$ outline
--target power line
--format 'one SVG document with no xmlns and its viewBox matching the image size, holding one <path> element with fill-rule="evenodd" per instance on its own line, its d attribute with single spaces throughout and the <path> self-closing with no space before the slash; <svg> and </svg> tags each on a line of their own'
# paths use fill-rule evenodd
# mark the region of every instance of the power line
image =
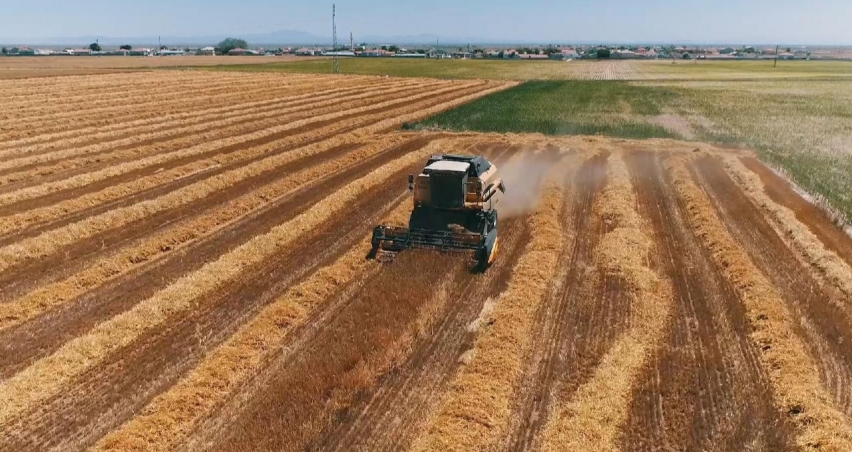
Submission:
<svg viewBox="0 0 852 452">
<path fill-rule="evenodd" d="M 337 43 L 336 20 L 336 6 L 337 5 L 333 4 L 332 12 L 333 32 L 333 46 L 332 50 L 333 58 L 333 66 L 332 73 L 337 74 L 339 73 L 339 64 L 337 52 Z"/>
</svg>

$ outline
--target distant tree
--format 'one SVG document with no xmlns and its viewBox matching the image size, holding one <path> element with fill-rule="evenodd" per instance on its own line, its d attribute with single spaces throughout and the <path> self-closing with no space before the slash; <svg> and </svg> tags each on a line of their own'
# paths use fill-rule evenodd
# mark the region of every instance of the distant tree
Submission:
<svg viewBox="0 0 852 452">
<path fill-rule="evenodd" d="M 598 59 L 599 58 L 610 58 L 611 54 L 611 52 L 609 48 L 599 48 L 597 52 Z"/>
<path fill-rule="evenodd" d="M 230 51 L 237 48 L 248 49 L 248 44 L 245 40 L 241 39 L 231 38 L 229 37 L 219 43 L 216 48 L 216 52 L 219 54 L 226 54 Z"/>
<path fill-rule="evenodd" d="M 94 52 L 99 52 L 102 50 L 100 45 L 96 42 L 89 45 L 89 49 Z"/>
<path fill-rule="evenodd" d="M 498 58 L 503 59 L 505 54 L 503 50 L 500 50 L 497 55 Z"/>
<path fill-rule="evenodd" d="M 124 50 L 128 51 L 132 50 L 132 46 L 130 45 L 122 45 L 121 47 L 120 45 L 120 50 Z"/>
<path fill-rule="evenodd" d="M 159 50 L 168 50 L 168 47 L 166 46 L 160 46 Z"/>
<path fill-rule="evenodd" d="M 786 50 L 787 53 L 791 53 L 792 51 L 793 50 L 789 47 L 787 47 Z"/>
<path fill-rule="evenodd" d="M 0 52 L 2 52 L 2 55 L 7 55 L 8 53 L 8 49 L 6 47 L 2 47 L 2 51 L 1 49 Z"/>
</svg>

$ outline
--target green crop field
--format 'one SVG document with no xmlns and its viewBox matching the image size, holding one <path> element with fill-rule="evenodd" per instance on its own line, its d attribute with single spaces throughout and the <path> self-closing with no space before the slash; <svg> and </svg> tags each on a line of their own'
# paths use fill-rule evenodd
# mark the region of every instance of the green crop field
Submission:
<svg viewBox="0 0 852 452">
<path fill-rule="evenodd" d="M 675 93 L 665 87 L 651 86 L 634 86 L 622 81 L 608 82 L 580 81 L 529 81 L 515 88 L 492 95 L 432 117 L 407 127 L 413 129 L 444 129 L 458 131 L 508 132 L 535 132 L 547 134 L 599 134 L 629 138 L 674 137 L 679 136 L 643 118 L 662 115 L 662 108 L 673 100 Z"/>
<path fill-rule="evenodd" d="M 570 80 L 581 79 L 652 80 L 726 80 L 819 78 L 828 79 L 849 77 L 852 81 L 852 62 L 840 61 L 779 61 L 776 68 L 771 60 L 734 61 L 720 60 L 679 60 L 672 64 L 671 60 L 633 61 L 616 60 L 580 61 L 467 60 L 450 59 L 440 60 L 385 58 L 341 58 L 339 62 L 341 74 L 382 75 L 409 77 L 509 79 L 514 80 Z M 202 70 L 303 73 L 331 73 L 332 67 L 331 59 L 315 59 L 276 63 L 265 63 L 262 58 L 258 58 L 258 64 L 245 64 L 225 65 L 196 68 Z"/>
</svg>

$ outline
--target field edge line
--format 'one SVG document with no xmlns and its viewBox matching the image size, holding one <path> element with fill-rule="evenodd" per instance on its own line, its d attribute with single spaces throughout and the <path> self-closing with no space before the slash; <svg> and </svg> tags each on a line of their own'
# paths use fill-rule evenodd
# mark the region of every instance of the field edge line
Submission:
<svg viewBox="0 0 852 452">
<path fill-rule="evenodd" d="M 801 222 L 796 217 L 795 213 L 787 207 L 773 201 L 765 191 L 765 186 L 759 176 L 747 168 L 737 157 L 727 156 L 722 159 L 725 166 L 732 178 L 751 201 L 761 210 L 768 213 L 776 230 L 785 241 L 792 243 L 792 247 L 802 255 L 809 265 L 819 270 L 819 274 L 849 297 L 852 297 L 852 269 L 834 252 L 826 248 L 822 241 Z"/>
</svg>

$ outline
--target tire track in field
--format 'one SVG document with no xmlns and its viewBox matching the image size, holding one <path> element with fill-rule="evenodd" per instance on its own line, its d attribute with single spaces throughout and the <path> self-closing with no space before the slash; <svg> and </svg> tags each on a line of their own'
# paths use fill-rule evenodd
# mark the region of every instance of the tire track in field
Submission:
<svg viewBox="0 0 852 452">
<path fill-rule="evenodd" d="M 319 226 L 333 219 L 341 218 L 349 206 L 363 199 L 365 193 L 384 186 L 394 177 L 420 163 L 436 146 L 430 146 L 387 163 L 336 191 L 300 215 L 271 229 L 267 234 L 256 236 L 202 268 L 183 277 L 151 297 L 137 304 L 130 310 L 100 324 L 88 333 L 65 344 L 51 356 L 42 359 L 0 384 L 0 394 L 7 400 L 7 404 L 0 406 L 0 424 L 6 424 L 31 410 L 39 410 L 45 400 L 63 397 L 68 392 L 63 388 L 107 360 L 118 351 L 149 335 L 158 328 L 175 320 L 200 312 L 213 301 L 206 296 L 234 288 L 246 269 L 257 266 L 298 245 L 300 240 L 320 230 Z M 20 431 L 20 427 L 5 430 L 8 436 Z M 134 370 L 120 365 L 124 371 L 132 374 Z M 257 282 L 258 278 L 250 277 L 248 281 Z M 94 381 L 101 381 L 96 374 Z M 33 425 L 27 421 L 22 425 Z"/>
<path fill-rule="evenodd" d="M 750 328 L 736 292 L 713 265 L 707 253 L 693 236 L 686 219 L 685 205 L 677 199 L 660 167 L 659 155 L 651 153 L 633 153 L 626 159 L 632 173 L 643 216 L 649 218 L 654 228 L 659 259 L 656 264 L 674 282 L 673 324 L 662 348 L 653 353 L 635 388 L 621 446 L 625 451 L 670 450 L 702 450 L 709 447 L 719 450 L 739 451 L 754 447 L 760 450 L 787 450 L 790 445 L 789 428 L 774 409 L 771 385 L 749 338 Z"/>
<path fill-rule="evenodd" d="M 737 186 L 727 173 L 721 161 L 715 158 L 706 157 L 695 162 L 694 171 L 701 176 L 699 181 L 710 196 L 717 213 L 724 219 L 730 233 L 752 257 L 756 266 L 764 273 L 778 290 L 799 323 L 797 333 L 802 336 L 819 366 L 823 385 L 834 398 L 835 404 L 848 416 L 852 416 L 852 348 L 846 345 L 852 342 L 852 328 L 849 323 L 852 307 L 852 301 L 833 286 L 821 283 L 808 267 L 803 264 L 775 231 L 760 211 Z"/>
<path fill-rule="evenodd" d="M 293 217 L 323 196 L 329 190 L 336 189 L 347 181 L 363 175 L 369 169 L 383 161 L 398 158 L 425 146 L 436 137 L 426 137 L 419 139 L 411 140 L 341 169 L 314 184 L 308 184 L 261 207 L 166 256 L 145 263 L 65 303 L 61 308 L 9 329 L 0 331 L 0 338 L 5 338 L 4 355 L 0 357 L 0 376 L 9 377 L 26 365 L 54 351 L 65 342 L 83 333 L 99 322 L 126 310 L 140 299 L 144 299 L 174 281 L 183 273 L 195 270 L 218 255 L 265 231 L 256 228 L 271 224 L 272 219 L 281 217 L 282 212 L 291 212 Z M 200 206 L 197 215 L 205 215 L 208 210 Z M 319 165 L 319 162 L 308 162 L 303 166 Z M 135 293 L 135 297 L 128 297 L 127 293 Z"/>
<path fill-rule="evenodd" d="M 353 211 L 330 222 L 306 236 L 295 246 L 258 264 L 244 269 L 244 276 L 206 297 L 204 305 L 158 326 L 140 339 L 113 353 L 110 357 L 71 382 L 66 391 L 25 414 L 12 425 L 12 431 L 27 430 L 26 437 L 7 442 L 0 450 L 28 450 L 35 451 L 53 449 L 67 451 L 82 450 L 90 446 L 104 434 L 126 421 L 155 397 L 173 385 L 200 362 L 208 351 L 220 345 L 242 324 L 253 316 L 290 286 L 295 285 L 315 269 L 328 264 L 357 244 L 382 214 L 399 201 L 400 191 L 377 187 L 365 193 L 362 199 L 352 205 Z M 404 175 L 410 168 L 396 173 L 394 180 L 404 180 Z M 280 223 L 281 215 L 267 217 Z M 63 435 L 55 435 L 56 428 L 65 431 Z M 319 194 L 330 193 L 324 189 Z"/>
<path fill-rule="evenodd" d="M 411 84 L 383 89 L 376 87 L 342 102 L 334 96 L 320 96 L 320 100 L 311 99 L 294 106 L 285 104 L 255 111 L 237 113 L 234 118 L 226 117 L 212 122 L 204 121 L 168 130 L 135 135 L 115 141 L 108 140 L 88 146 L 74 147 L 38 155 L 30 155 L 0 163 L 0 180 L 5 185 L 40 174 L 53 175 L 54 180 L 106 167 L 142 157 L 149 159 L 159 155 L 175 157 L 187 154 L 181 147 L 191 146 L 201 140 L 219 140 L 250 134 L 268 127 L 275 127 L 284 122 L 302 123 L 307 118 L 315 117 L 319 120 L 337 118 L 341 120 L 351 117 L 352 111 L 373 105 L 382 106 L 405 97 L 418 98 L 411 90 Z M 436 94 L 459 86 L 448 85 L 436 90 Z"/>
<path fill-rule="evenodd" d="M 513 419 L 503 446 L 509 450 L 528 450 L 543 427 L 556 390 L 561 394 L 572 394 L 590 374 L 623 326 L 628 313 L 626 298 L 619 295 L 621 284 L 617 279 L 604 277 L 597 272 L 593 252 L 607 228 L 595 212 L 594 206 L 606 183 L 608 153 L 601 153 L 587 160 L 567 179 L 573 196 L 566 199 L 562 217 L 563 229 L 571 234 L 571 239 L 566 241 L 550 300 L 537 315 L 532 356 L 528 358 L 529 367 L 526 371 L 523 388 L 513 403 Z"/>
</svg>

